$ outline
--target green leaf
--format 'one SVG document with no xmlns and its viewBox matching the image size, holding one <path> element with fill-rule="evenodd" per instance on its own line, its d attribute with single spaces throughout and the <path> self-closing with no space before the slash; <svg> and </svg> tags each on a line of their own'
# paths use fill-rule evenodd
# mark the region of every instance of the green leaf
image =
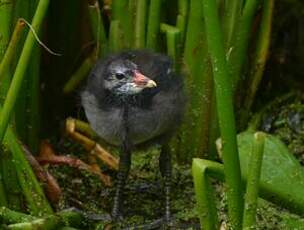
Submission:
<svg viewBox="0 0 304 230">
<path fill-rule="evenodd" d="M 293 155 L 292 155 L 283 142 L 276 137 L 271 135 L 266 135 L 265 140 L 264 152 L 260 184 L 260 196 L 279 205 L 294 211 L 303 213 L 304 209 L 304 169 Z M 238 144 L 241 164 L 242 178 L 247 178 L 248 167 L 252 146 L 254 142 L 254 133 L 250 132 L 245 132 L 238 135 Z"/>
</svg>

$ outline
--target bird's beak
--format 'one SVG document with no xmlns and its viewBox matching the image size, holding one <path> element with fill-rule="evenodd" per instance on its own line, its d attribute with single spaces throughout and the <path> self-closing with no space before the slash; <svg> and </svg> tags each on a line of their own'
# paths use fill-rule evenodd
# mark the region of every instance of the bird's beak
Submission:
<svg viewBox="0 0 304 230">
<path fill-rule="evenodd" d="M 136 85 L 137 86 L 143 88 L 152 88 L 157 86 L 156 82 L 147 77 L 138 71 L 134 71 L 134 74 L 133 81 Z"/>
</svg>

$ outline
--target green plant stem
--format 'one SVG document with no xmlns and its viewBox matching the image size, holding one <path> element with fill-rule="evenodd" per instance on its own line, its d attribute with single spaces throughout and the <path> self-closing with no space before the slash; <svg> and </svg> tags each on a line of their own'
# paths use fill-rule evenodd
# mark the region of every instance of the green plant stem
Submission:
<svg viewBox="0 0 304 230">
<path fill-rule="evenodd" d="M 74 91 L 87 76 L 96 61 L 96 56 L 94 51 L 90 56 L 86 58 L 80 66 L 71 77 L 69 80 L 65 85 L 63 91 L 66 94 L 68 94 Z"/>
<path fill-rule="evenodd" d="M 208 165 L 204 164 L 200 161 L 196 159 L 193 159 L 192 168 L 192 172 L 195 192 L 197 203 L 199 215 L 201 225 L 201 229 L 212 230 L 218 229 L 219 225 L 216 209 L 215 199 L 214 192 L 211 186 L 209 179 L 209 175 L 207 175 Z"/>
<path fill-rule="evenodd" d="M 181 129 L 181 142 L 179 150 L 177 154 L 181 160 L 188 160 L 195 156 L 203 157 L 204 153 L 208 153 L 207 146 L 209 133 L 210 115 L 212 99 L 213 84 L 211 71 L 206 43 L 202 5 L 202 1 L 190 0 L 190 6 L 189 17 L 185 42 L 184 57 L 184 70 L 187 74 L 186 89 L 190 99 L 188 103 L 191 110 L 188 110 L 185 116 L 185 121 Z"/>
<path fill-rule="evenodd" d="M 232 88 L 233 95 L 237 86 L 242 73 L 243 64 L 245 63 L 250 34 L 251 31 L 253 18 L 257 8 L 258 2 L 257 0 L 248 0 L 245 4 L 241 17 L 238 19 L 239 21 L 233 40 L 233 45 L 228 48 L 228 56 L 227 58 L 229 63 Z"/>
<path fill-rule="evenodd" d="M 261 132 L 254 133 L 254 141 L 253 148 L 251 153 L 250 160 L 248 167 L 247 185 L 246 188 L 245 202 L 243 220 L 243 229 L 247 229 L 247 230 L 256 228 L 255 223 L 256 225 L 256 214 L 258 198 L 259 189 L 259 185 L 263 156 L 264 148 L 265 134 Z"/>
<path fill-rule="evenodd" d="M 255 51 L 254 59 L 252 65 L 252 70 L 249 75 L 249 88 L 247 92 L 245 100 L 243 104 L 244 109 L 242 110 L 245 111 L 241 115 L 241 126 L 244 127 L 248 120 L 251 108 L 255 98 L 256 93 L 259 87 L 263 74 L 268 55 L 271 37 L 271 30 L 272 18 L 274 6 L 274 0 L 268 0 L 263 2 L 263 7 L 262 18 L 261 20 L 259 34 L 257 39 L 257 43 Z"/>
<path fill-rule="evenodd" d="M 23 78 L 28 64 L 30 59 L 31 54 L 35 41 L 34 36 L 30 30 L 25 41 L 24 47 L 21 53 L 10 88 L 9 88 L 7 96 L 0 114 L 0 142 L 2 142 L 3 138 L 11 116 L 18 94 L 21 87 Z M 32 22 L 32 27 L 37 31 L 39 31 L 42 21 L 47 11 L 48 3 L 49 5 L 49 0 L 40 0 L 39 5 L 38 3 L 37 9 Z"/>
<path fill-rule="evenodd" d="M 7 229 L 14 230 L 34 230 L 38 229 L 49 230 L 54 230 L 65 225 L 68 226 L 72 225 L 70 226 L 76 227 L 81 226 L 83 220 L 83 216 L 78 212 L 67 210 L 66 211 L 62 211 L 54 215 L 50 215 L 40 219 L 36 219 L 29 222 L 20 223 L 8 225 Z"/>
<path fill-rule="evenodd" d="M 117 52 L 123 48 L 122 46 L 123 44 L 123 36 L 121 32 L 120 25 L 118 20 L 113 20 L 110 25 L 109 40 L 109 46 L 110 52 Z"/>
<path fill-rule="evenodd" d="M 52 214 L 53 212 L 43 192 L 41 187 L 36 178 L 26 158 L 23 150 L 20 143 L 13 132 L 9 126 L 4 139 L 4 143 L 8 143 L 7 144 L 12 154 L 15 167 L 19 183 L 22 190 L 31 214 L 35 216 L 43 216 L 47 214 Z"/>
<path fill-rule="evenodd" d="M 1 24 L 0 31 L 0 63 L 7 48 L 8 43 L 9 43 L 11 31 L 11 21 L 12 17 L 13 1 L 11 1 L 9 0 L 4 3 L 1 3 L 0 1 L 0 20 Z"/>
<path fill-rule="evenodd" d="M 241 14 L 242 4 L 243 6 L 243 0 L 227 0 L 226 2 L 225 0 L 225 5 L 223 21 L 223 28 L 224 34 L 225 46 L 226 50 L 229 50 L 231 46 L 233 37 L 234 34 L 236 29 L 237 23 Z"/>
<path fill-rule="evenodd" d="M 180 72 L 176 68 L 181 65 L 179 65 L 180 63 L 179 59 L 180 55 L 178 44 L 179 44 L 180 36 L 180 32 L 178 28 L 167 24 L 162 23 L 161 26 L 161 31 L 165 33 L 166 33 L 167 45 L 167 55 L 171 57 L 173 61 L 173 65 L 177 72 Z"/>
<path fill-rule="evenodd" d="M 135 25 L 135 32 L 134 47 L 137 48 L 143 48 L 145 47 L 146 31 L 147 10 L 147 1 L 145 0 L 137 0 L 136 10 Z"/>
<path fill-rule="evenodd" d="M 24 222 L 31 221 L 35 219 L 34 217 L 20 212 L 13 211 L 5 207 L 0 207 L 0 213 L 1 221 L 7 224 L 10 224 Z"/>
<path fill-rule="evenodd" d="M 150 2 L 149 11 L 148 22 L 147 35 L 146 46 L 151 49 L 153 50 L 157 50 L 158 44 L 159 35 L 160 27 L 160 22 L 161 2 L 163 1 L 159 0 L 151 0 Z"/>
<path fill-rule="evenodd" d="M 32 76 L 31 75 L 30 69 L 32 65 L 32 58 L 36 59 L 34 56 L 32 50 L 31 56 L 27 64 L 27 67 L 24 76 L 26 76 L 22 82 L 14 107 L 14 119 L 11 119 L 14 123 L 16 131 L 21 140 L 27 143 L 28 136 L 29 108 L 28 109 L 29 95 L 29 88 L 31 84 L 30 80 Z M 32 4 L 36 2 L 36 0 L 30 1 L 15 0 L 15 5 L 14 10 L 15 22 L 21 17 L 30 22 L 34 13 L 33 11 L 36 7 L 31 8 Z M 13 66 L 16 68 L 21 53 L 29 30 L 28 26 L 25 26 L 26 33 L 22 33 L 21 40 L 17 46 L 15 51 L 15 55 Z M 11 79 L 13 76 L 14 72 L 12 72 Z"/>
<path fill-rule="evenodd" d="M 5 206 L 9 208 L 16 211 L 20 211 L 21 210 L 23 206 L 22 201 L 22 191 L 19 184 L 15 166 L 14 164 L 14 160 L 11 153 L 7 147 L 8 146 L 4 146 L 2 151 L 1 152 L 1 166 L 3 179 L 4 189 L 6 194 L 7 206 Z"/>
<path fill-rule="evenodd" d="M 1 93 L 1 97 L 3 97 L 6 95 L 8 87 L 9 87 L 10 79 L 9 75 L 7 74 L 9 70 L 9 66 L 10 66 L 13 60 L 16 48 L 17 45 L 20 40 L 21 36 L 21 33 L 25 25 L 23 21 L 19 19 L 16 24 L 13 34 L 5 53 L 2 60 L 0 64 L 0 83 L 1 81 L 0 87 Z"/>
<path fill-rule="evenodd" d="M 129 6 L 128 1 L 124 0 L 114 0 L 116 1 L 112 1 L 112 11 L 113 15 L 111 23 L 111 25 L 113 20 L 117 20 L 119 25 L 120 25 L 121 29 L 120 28 L 121 37 L 120 41 L 123 48 L 130 48 L 134 43 L 132 38 L 134 33 L 133 30 L 132 21 L 132 17 L 134 17 L 134 12 L 132 11 L 128 11 Z M 112 42 L 111 39 L 110 42 Z M 116 21 L 115 24 L 117 23 Z"/>
<path fill-rule="evenodd" d="M 3 154 L 0 158 L 1 158 L 1 172 L 0 195 L 0 205 L 7 206 L 11 207 L 16 210 L 20 209 L 22 205 L 21 204 L 20 196 L 18 193 L 19 189 L 19 185 L 16 179 L 16 175 L 14 166 L 12 162 L 11 155 L 4 147 Z M 7 48 L 2 60 L 0 64 L 0 102 L 2 103 L 4 100 L 11 81 L 10 67 L 14 57 L 16 46 L 20 39 L 22 30 L 25 24 L 20 20 L 18 20 L 15 27 L 12 37 Z"/>
<path fill-rule="evenodd" d="M 211 0 L 205 0 L 203 6 L 208 47 L 212 63 L 216 96 L 216 100 L 220 130 L 223 146 L 223 158 L 227 190 L 228 208 L 229 218 L 233 229 L 241 229 L 241 222 L 243 214 L 243 194 L 241 180 L 240 164 L 237 145 L 236 132 L 231 86 L 229 80 L 228 68 L 225 56 L 225 52 L 221 29 L 217 12 L 217 6 L 215 1 Z"/>
<path fill-rule="evenodd" d="M 96 56 L 99 57 L 104 57 L 108 52 L 108 47 L 107 43 L 108 43 L 104 26 L 104 24 L 100 10 L 99 4 L 98 0 L 95 0 L 93 4 L 89 4 L 88 6 L 89 14 L 91 22 L 91 28 L 93 32 L 94 38 L 96 40 L 97 44 L 97 49 Z"/>
<path fill-rule="evenodd" d="M 178 13 L 176 26 L 179 28 L 181 34 L 180 37 L 180 49 L 183 49 L 184 42 L 187 29 L 187 22 L 189 5 L 189 1 L 187 0 L 179 0 L 178 3 Z"/>
</svg>

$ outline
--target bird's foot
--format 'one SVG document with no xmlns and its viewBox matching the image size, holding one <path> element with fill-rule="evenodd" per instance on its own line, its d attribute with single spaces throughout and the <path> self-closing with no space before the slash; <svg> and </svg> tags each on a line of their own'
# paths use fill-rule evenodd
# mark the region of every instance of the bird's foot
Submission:
<svg viewBox="0 0 304 230">
<path fill-rule="evenodd" d="M 162 224 L 163 229 L 173 229 L 173 228 L 176 224 L 176 220 L 171 216 L 165 215 L 163 219 L 163 226 Z"/>
<path fill-rule="evenodd" d="M 112 211 L 111 216 L 112 223 L 118 223 L 122 222 L 124 218 L 123 217 L 122 211 L 121 209 L 120 202 L 114 202 L 114 203 Z"/>
<path fill-rule="evenodd" d="M 111 219 L 112 223 L 118 223 L 122 222 L 124 218 L 122 214 L 120 213 L 116 214 L 115 215 L 113 214 L 111 215 Z"/>
</svg>

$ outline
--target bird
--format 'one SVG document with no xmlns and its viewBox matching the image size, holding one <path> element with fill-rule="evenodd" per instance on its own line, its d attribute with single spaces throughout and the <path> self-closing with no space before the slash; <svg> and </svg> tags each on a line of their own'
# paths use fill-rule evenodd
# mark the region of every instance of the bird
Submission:
<svg viewBox="0 0 304 230">
<path fill-rule="evenodd" d="M 186 100 L 184 89 L 183 76 L 176 74 L 173 70 L 173 65 L 171 60 L 167 55 L 158 53 L 148 50 L 128 50 L 113 54 L 97 62 L 89 74 L 86 85 L 81 94 L 81 103 L 84 109 L 85 114 L 92 129 L 98 134 L 101 139 L 109 144 L 120 148 L 120 158 L 118 171 L 116 181 L 116 191 L 114 197 L 112 211 L 111 215 L 113 220 L 117 220 L 122 217 L 122 205 L 124 189 L 130 168 L 131 162 L 131 155 L 138 146 L 154 144 L 157 143 L 162 146 L 159 158 L 159 165 L 164 184 L 165 205 L 163 218 L 166 222 L 170 222 L 171 218 L 170 203 L 172 165 L 171 160 L 171 154 L 168 142 L 182 121 L 185 108 Z"/>
</svg>

